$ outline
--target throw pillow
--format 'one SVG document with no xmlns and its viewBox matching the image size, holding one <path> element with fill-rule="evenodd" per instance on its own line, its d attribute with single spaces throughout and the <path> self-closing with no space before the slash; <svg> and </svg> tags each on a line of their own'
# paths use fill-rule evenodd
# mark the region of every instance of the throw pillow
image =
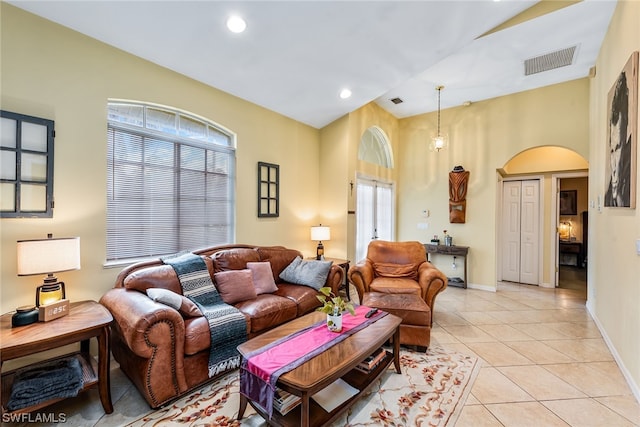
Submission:
<svg viewBox="0 0 640 427">
<path fill-rule="evenodd" d="M 332 261 L 303 260 L 298 255 L 280 274 L 281 279 L 290 283 L 309 286 L 317 290 L 324 286 L 325 286 L 327 278 L 331 269 Z"/>
<path fill-rule="evenodd" d="M 161 288 L 148 288 L 146 291 L 147 295 L 154 301 L 167 305 L 179 311 L 183 316 L 190 317 L 198 317 L 203 315 L 197 305 L 186 297 L 169 290 Z"/>
<path fill-rule="evenodd" d="M 216 287 L 223 301 L 228 304 L 232 304 L 243 301 L 257 298 L 256 290 L 253 282 L 251 269 L 243 269 L 241 270 L 231 270 L 214 273 Z"/>
<path fill-rule="evenodd" d="M 274 292 L 278 289 L 275 283 L 270 262 L 247 262 L 247 268 L 252 271 L 252 276 L 257 295 Z"/>
<path fill-rule="evenodd" d="M 417 281 L 417 264 L 405 264 L 383 263 L 373 263 L 373 268 L 376 276 L 388 277 L 397 278 L 410 278 Z"/>
</svg>

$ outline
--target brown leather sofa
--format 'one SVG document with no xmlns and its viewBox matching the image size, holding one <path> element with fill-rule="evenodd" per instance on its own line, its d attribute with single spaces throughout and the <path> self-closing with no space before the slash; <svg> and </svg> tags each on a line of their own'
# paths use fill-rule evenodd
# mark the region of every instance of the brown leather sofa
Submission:
<svg viewBox="0 0 640 427">
<path fill-rule="evenodd" d="M 199 312 L 195 314 L 177 310 L 153 300 L 146 293 L 147 288 L 164 288 L 182 295 L 179 281 L 172 267 L 159 260 L 140 262 L 127 267 L 117 276 L 115 287 L 106 293 L 99 301 L 112 312 L 114 320 L 111 327 L 111 349 L 115 359 L 153 409 L 161 406 L 210 380 L 208 376 L 208 363 L 211 339 L 207 320 Z M 232 304 L 243 313 L 247 321 L 247 330 L 249 339 L 274 327 L 315 310 L 321 304 L 315 296 L 319 293 L 311 287 L 286 283 L 279 278 L 281 271 L 287 267 L 296 256 L 302 256 L 299 251 L 278 246 L 270 247 L 238 244 L 214 247 L 193 251 L 204 259 L 213 281 L 215 272 L 245 269 L 248 262 L 258 262 L 269 261 L 278 291 L 258 295 L 253 299 Z M 332 265 L 325 286 L 331 287 L 336 294 L 344 278 L 342 267 Z"/>
<path fill-rule="evenodd" d="M 349 270 L 349 279 L 354 285 L 363 304 L 379 308 L 397 315 L 403 319 L 400 329 L 400 343 L 427 348 L 430 341 L 430 331 L 433 320 L 435 297 L 447 287 L 447 277 L 438 269 L 428 262 L 424 245 L 418 241 L 394 242 L 375 240 L 369 243 L 366 259 L 360 261 Z"/>
</svg>

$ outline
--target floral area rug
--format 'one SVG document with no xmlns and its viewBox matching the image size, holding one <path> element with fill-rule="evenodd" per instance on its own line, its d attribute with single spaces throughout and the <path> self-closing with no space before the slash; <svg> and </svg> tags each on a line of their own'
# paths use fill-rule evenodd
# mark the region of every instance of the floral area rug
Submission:
<svg viewBox="0 0 640 427">
<path fill-rule="evenodd" d="M 396 374 L 393 365 L 374 383 L 368 394 L 364 395 L 331 426 L 454 426 L 480 368 L 480 360 L 474 357 L 433 346 L 425 354 L 401 348 L 401 374 Z M 131 427 L 170 426 L 265 426 L 266 422 L 248 405 L 242 421 L 236 421 L 239 403 L 239 387 L 238 370 L 229 373 L 165 407 L 150 413 L 129 425 Z"/>
</svg>

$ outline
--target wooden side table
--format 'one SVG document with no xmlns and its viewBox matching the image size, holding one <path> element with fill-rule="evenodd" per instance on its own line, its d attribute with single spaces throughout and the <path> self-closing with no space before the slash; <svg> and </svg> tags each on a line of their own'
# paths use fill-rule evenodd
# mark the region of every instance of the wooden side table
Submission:
<svg viewBox="0 0 640 427">
<path fill-rule="evenodd" d="M 82 391 L 97 385 L 102 405 L 106 413 L 113 413 L 110 389 L 110 378 L 109 374 L 110 362 L 109 326 L 113 319 L 110 313 L 105 307 L 94 301 L 71 302 L 69 314 L 63 317 L 47 322 L 38 322 L 28 325 L 16 327 L 11 327 L 11 314 L 5 314 L 0 317 L 0 368 L 3 362 L 74 343 L 80 342 L 80 351 L 63 357 L 73 356 L 79 360 L 82 368 L 84 383 Z M 0 397 L 2 414 L 9 411 L 5 408 L 9 399 L 15 371 L 2 373 L 2 393 Z M 17 413 L 32 412 L 63 399 L 52 399 L 33 406 L 13 411 Z M 99 345 L 98 362 L 90 355 L 89 350 L 90 339 L 96 337 Z"/>
<path fill-rule="evenodd" d="M 424 244 L 427 254 L 428 261 L 431 262 L 430 254 L 435 254 L 455 256 L 463 257 L 464 263 L 464 279 L 457 277 L 448 278 L 448 285 L 458 287 L 467 288 L 468 279 L 467 272 L 467 259 L 469 248 L 468 246 L 449 245 Z"/>
<path fill-rule="evenodd" d="M 340 266 L 344 272 L 344 278 L 342 286 L 345 288 L 345 292 L 348 299 L 350 300 L 350 294 L 348 277 L 348 273 L 350 266 L 350 261 L 345 259 L 341 259 L 325 257 L 324 260 L 327 261 L 332 261 L 336 265 Z M 315 256 L 310 258 L 305 258 L 308 260 L 316 260 Z"/>
</svg>

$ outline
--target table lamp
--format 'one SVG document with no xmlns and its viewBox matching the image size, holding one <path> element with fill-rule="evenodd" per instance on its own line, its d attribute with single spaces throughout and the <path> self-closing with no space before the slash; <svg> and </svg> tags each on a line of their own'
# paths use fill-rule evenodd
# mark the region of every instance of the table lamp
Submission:
<svg viewBox="0 0 640 427">
<path fill-rule="evenodd" d="M 327 241 L 330 240 L 330 227 L 326 226 L 322 226 L 321 224 L 318 226 L 311 226 L 311 240 L 318 240 L 317 253 L 316 260 L 324 260 L 324 247 L 322 242 L 323 240 Z"/>
<path fill-rule="evenodd" d="M 571 237 L 571 223 L 569 222 L 561 222 L 559 228 L 559 236 L 560 240 L 567 241 L 569 241 Z"/>
<path fill-rule="evenodd" d="M 52 234 L 48 234 L 48 239 L 21 240 L 17 242 L 17 276 L 24 276 L 45 274 L 44 283 L 37 287 L 36 294 L 36 306 L 49 304 L 66 298 L 64 282 L 59 282 L 53 273 L 80 269 L 80 237 L 64 238 L 52 238 Z"/>
</svg>

